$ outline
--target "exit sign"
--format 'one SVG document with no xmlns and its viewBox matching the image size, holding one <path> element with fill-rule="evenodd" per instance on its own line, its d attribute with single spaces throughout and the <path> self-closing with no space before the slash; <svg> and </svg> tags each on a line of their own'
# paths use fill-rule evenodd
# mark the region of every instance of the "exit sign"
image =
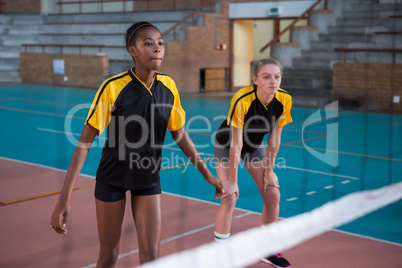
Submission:
<svg viewBox="0 0 402 268">
<path fill-rule="evenodd" d="M 268 15 L 271 16 L 279 16 L 280 14 L 280 8 L 278 7 L 271 7 L 273 8 L 269 8 L 268 11 Z"/>
</svg>

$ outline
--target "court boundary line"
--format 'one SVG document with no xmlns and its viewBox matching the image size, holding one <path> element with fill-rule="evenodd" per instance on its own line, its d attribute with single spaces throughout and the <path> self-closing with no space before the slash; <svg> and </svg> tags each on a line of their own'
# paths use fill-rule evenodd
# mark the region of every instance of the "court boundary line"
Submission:
<svg viewBox="0 0 402 268">
<path fill-rule="evenodd" d="M 0 202 L 0 206 L 2 206 L 9 205 L 32 200 L 46 197 L 55 195 L 61 193 L 61 190 L 60 190 L 52 192 L 38 195 L 37 195 L 19 199 L 5 202 Z M 18 163 L 26 164 L 36 166 L 47 169 L 51 169 L 56 171 L 60 171 L 64 173 L 68 172 L 67 171 L 61 169 L 53 168 L 43 165 L 17 160 L 9 159 L 0 156 L 0 159 L 17 162 Z M 168 167 L 160 169 L 160 171 L 166 170 L 188 165 L 192 164 L 189 160 L 188 162 Z M 96 183 L 90 183 L 92 184 L 88 184 L 74 187 L 73 190 L 77 190 L 83 188 L 96 185 L 94 184 Z M 211 158 L 206 158 L 202 160 L 205 162 L 212 160 L 213 158 L 209 157 Z M 95 180 L 95 176 L 86 175 L 87 177 Z M 80 173 L 79 176 L 81 175 Z"/>
<path fill-rule="evenodd" d="M 382 160 L 391 161 L 395 161 L 402 162 L 402 159 L 396 158 L 389 158 L 381 156 L 369 155 L 356 153 L 350 152 L 339 151 L 331 150 L 320 148 L 311 147 L 311 149 L 319 151 L 323 151 L 328 152 L 342 154 L 356 156 L 364 157 L 368 158 L 372 158 Z M 291 144 L 287 145 L 281 144 L 281 146 L 284 146 L 298 148 L 306 148 L 303 146 L 299 145 L 295 145 Z"/>
<path fill-rule="evenodd" d="M 19 199 L 6 202 L 0 202 L 0 206 L 3 206 L 10 205 L 27 201 L 33 200 L 50 196 L 56 195 L 61 193 L 61 190 L 53 192 L 38 195 L 24 198 Z M 88 184 L 79 186 L 73 188 L 73 190 L 78 190 L 82 188 L 84 188 L 95 185 L 95 183 L 90 183 L 92 184 Z"/>
<path fill-rule="evenodd" d="M 206 230 L 215 226 L 215 223 L 211 223 L 213 224 L 206 225 L 202 227 L 194 229 L 190 231 L 182 233 L 183 234 L 176 235 L 166 239 L 162 240 L 160 244 L 162 245 L 173 241 L 202 231 Z M 138 248 L 128 252 L 119 254 L 118 259 L 119 259 L 135 254 L 139 252 Z M 245 217 L 254 213 L 252 212 L 246 212 L 246 213 L 239 215 L 236 216 L 232 218 L 233 220 Z M 92 263 L 92 264 L 86 266 L 80 267 L 83 268 L 89 268 L 96 267 L 96 263 Z M 210 236 L 213 237 L 213 235 Z M 212 239 L 211 242 L 213 242 Z"/>
<path fill-rule="evenodd" d="M 77 119 L 85 120 L 86 118 L 83 117 L 69 116 L 61 114 L 50 113 L 24 109 L 15 108 L 4 106 L 0 106 L 0 109 L 13 111 L 30 113 L 44 115 L 62 117 L 69 117 Z M 354 153 L 330 150 L 318 148 L 311 148 L 311 149 L 329 152 L 351 155 L 378 159 L 390 161 L 398 161 L 402 162 L 402 159 L 394 158 L 388 158 L 380 156 L 365 155 L 363 154 Z M 297 148 L 306 148 L 302 146 L 292 145 L 292 143 L 303 142 L 303 140 L 298 140 L 300 141 L 294 141 L 282 144 L 281 145 L 281 146 L 285 146 Z M 330 134 L 325 134 L 327 135 L 323 135 L 306 139 L 304 140 L 308 140 L 315 139 L 328 136 Z M 293 129 L 284 129 L 286 130 L 293 131 L 306 132 L 307 134 L 307 131 L 301 130 L 301 131 Z M 194 132 L 193 134 L 205 135 L 209 135 L 210 134 L 204 133 L 200 133 Z M 309 133 L 314 133 L 311 131 L 309 131 Z M 347 115 L 343 115 L 345 116 L 349 116 L 349 114 Z M 317 134 L 321 132 L 316 132 Z"/>
<path fill-rule="evenodd" d="M 6 160 L 19 163 L 25 164 L 38 167 L 44 168 L 56 171 L 60 171 L 66 173 L 67 171 L 68 170 L 53 167 L 51 166 L 44 165 L 42 164 L 34 163 L 22 160 L 15 159 L 1 156 L 0 157 L 1 160 Z M 82 173 L 80 173 L 79 176 L 83 176 L 88 178 L 95 179 L 95 177 L 94 176 Z"/>
<path fill-rule="evenodd" d="M 86 118 L 74 116 L 69 116 L 66 114 L 59 114 L 46 112 L 31 110 L 25 109 L 15 108 L 4 106 L 0 106 L 0 109 L 11 111 L 19 112 L 36 114 L 50 116 L 60 117 L 67 118 L 65 117 L 79 119 L 85 120 Z"/>
<path fill-rule="evenodd" d="M 291 145 L 291 144 L 303 142 L 317 139 L 327 137 L 333 135 L 331 134 L 323 134 L 313 137 L 303 139 L 299 140 L 292 141 L 280 144 L 282 145 L 280 146 L 284 146 Z M 304 146 L 303 148 L 305 148 Z"/>
<path fill-rule="evenodd" d="M 375 241 L 402 247 L 402 243 L 399 243 L 380 239 L 368 236 L 358 234 L 346 231 L 336 229 L 332 229 L 328 231 L 330 231 L 339 232 L 353 236 L 355 236 Z M 0 156 L 0 159 L 4 160 L 13 161 L 19 163 L 31 165 L 49 169 L 57 171 L 66 172 L 68 172 L 65 170 L 56 168 L 40 164 L 32 163 L 26 161 L 18 160 L 10 158 Z M 213 204 L 217 206 L 221 204 L 192 197 L 180 195 L 178 194 L 162 191 L 163 194 L 173 195 L 176 196 L 189 199 L 192 200 L 202 202 Z M 236 209 L 246 212 L 254 213 L 255 214 L 260 215 L 263 213 L 236 207 Z M 87 178 L 95 179 L 95 177 L 90 175 L 80 173 L 79 175 L 82 176 L 89 177 Z M 280 217 L 278 218 L 282 219 L 286 218 Z M 293 216 L 300 215 L 298 214 L 297 214 Z"/>
<path fill-rule="evenodd" d="M 17 101 L 26 102 L 43 104 L 58 105 L 63 105 L 67 107 L 73 107 L 77 105 L 76 103 L 70 103 L 58 102 L 54 101 L 40 100 L 27 98 L 23 98 L 13 97 L 15 98 L 10 98 L 4 99 L 6 98 L 1 98 L 0 101 L 4 102 L 13 101 Z M 4 107 L 6 107 L 5 105 Z"/>
<path fill-rule="evenodd" d="M 355 153 L 351 152 L 340 151 L 330 150 L 323 148 L 310 147 L 314 150 L 327 152 L 339 154 L 349 155 L 363 157 L 367 158 L 371 158 L 388 161 L 393 161 L 402 162 L 402 159 L 396 158 L 392 158 L 380 156 L 371 155 Z M 300 145 L 294 145 L 294 143 L 296 143 L 314 139 L 330 136 L 332 134 L 325 134 L 327 135 L 322 135 L 305 139 L 304 140 L 292 141 L 284 143 L 281 143 L 281 146 L 292 147 L 294 148 L 305 149 L 305 147 Z M 60 134 L 69 134 L 77 136 L 79 136 L 82 134 L 67 132 L 68 133 L 61 131 L 38 127 L 37 130 Z M 187 133 L 191 134 L 202 135 L 206 135 L 206 133 L 203 133 L 187 131 Z M 104 137 L 98 136 L 99 139 L 107 139 Z M 264 146 L 266 146 L 266 142 L 264 142 Z M 209 136 L 213 134 L 208 134 Z"/>
<path fill-rule="evenodd" d="M 359 234 L 353 233 L 346 231 L 335 229 L 334 230 L 340 233 L 346 234 L 347 235 L 351 235 L 362 238 L 375 241 L 377 242 L 381 242 L 383 243 L 392 245 L 402 247 L 402 243 L 399 243 L 385 240 L 377 238 L 367 236 Z M 392 205 L 391 203 L 390 205 Z"/>
<path fill-rule="evenodd" d="M 307 169 L 294 167 L 290 166 L 283 166 L 283 167 L 279 165 L 275 164 L 275 166 L 286 169 L 291 169 L 301 171 L 314 173 L 322 175 L 333 176 L 338 177 L 351 179 L 356 180 L 358 180 L 358 177 L 356 177 L 345 175 L 337 174 L 326 172 L 325 172 L 314 170 Z"/>
<path fill-rule="evenodd" d="M 399 243 L 380 239 L 372 237 L 359 234 L 356 234 L 351 232 L 335 229 L 331 229 L 328 231 L 331 231 L 343 233 L 348 235 L 355 236 L 366 239 L 393 245 L 402 247 L 402 243 Z M 201 202 L 212 204 L 217 206 L 221 205 L 220 204 L 213 202 L 200 199 L 192 197 L 185 196 L 173 193 L 165 192 L 163 193 L 167 194 L 172 195 L 179 197 Z M 236 209 L 246 212 L 252 213 L 257 215 L 261 215 L 262 213 L 261 212 L 257 212 L 241 208 L 236 207 Z M 282 219 L 286 219 L 287 218 L 281 217 L 278 218 Z M 301 214 L 297 214 L 293 216 L 296 216 Z"/>
<path fill-rule="evenodd" d="M 40 195 L 28 197 L 10 201 L 0 203 L 0 206 L 9 205 L 22 202 L 36 199 L 54 195 L 61 192 L 60 190 L 54 192 L 42 194 Z M 353 179 L 358 180 L 358 178 L 344 175 L 334 174 L 330 173 L 304 169 L 293 167 L 286 166 L 285 169 L 287 168 L 301 171 L 305 172 L 309 172 L 316 173 L 323 175 L 341 177 Z M 66 170 L 58 169 L 43 165 L 18 160 L 8 159 L 8 160 L 30 165 L 37 166 L 47 169 L 52 169 L 57 171 L 61 171 L 65 173 L 68 171 Z M 191 165 L 191 161 L 160 169 L 160 171 L 171 169 L 179 167 Z M 214 159 L 213 157 L 203 159 L 204 162 L 210 161 Z M 87 175 L 83 175 L 94 180 L 96 176 Z M 79 186 L 72 189 L 74 190 L 85 188 Z M 96 184 L 94 183 L 92 184 L 87 184 L 85 187 L 92 186 Z M 286 199 L 286 201 L 293 201 L 298 199 L 290 198 L 293 200 Z M 8 158 L 0 157 L 0 159 L 6 159 Z M 168 149 L 170 148 L 165 148 Z"/>
<path fill-rule="evenodd" d="M 17 98 L 0 99 L 1 101 L 8 100 L 19 100 L 27 102 L 35 102 L 51 104 L 61 104 L 67 106 L 73 106 L 85 104 L 91 104 L 91 102 L 81 102 L 77 104 L 67 103 L 62 103 L 54 101 L 39 101 L 34 99 L 24 98 L 19 98 L 15 97 Z M 338 115 L 338 118 L 347 117 L 352 116 L 356 114 L 368 114 L 358 110 L 339 110 L 344 112 L 346 114 Z M 18 111 L 22 112 L 35 113 L 40 112 L 33 110 L 27 110 L 15 108 L 4 106 L 0 106 L 0 109 Z M 325 134 L 325 132 L 291 129 L 285 128 L 285 130 L 291 131 L 320 134 Z M 209 122 L 222 124 L 221 121 L 216 121 L 216 120 L 205 117 Z M 188 100 L 195 99 L 199 100 L 200 99 L 183 96 L 180 98 L 190 99 Z M 70 89 L 87 90 L 92 91 L 92 89 L 76 88 L 72 88 Z M 317 111 L 324 110 L 321 108 L 307 108 L 308 109 L 319 110 Z M 220 101 L 222 100 L 207 99 L 203 100 L 210 101 Z M 333 118 L 325 119 L 320 122 L 330 121 Z M 293 121 L 294 124 L 299 124 L 303 121 Z M 300 109 L 298 108 L 305 109 L 306 107 L 300 107 L 296 106 L 293 108 Z M 200 119 L 191 117 L 188 119 L 197 120 L 202 120 Z M 81 119 L 85 120 L 87 118 L 75 117 L 71 117 L 74 118 Z M 219 116 L 227 117 L 226 113 Z M 383 113 L 376 113 L 382 115 L 386 115 Z M 61 87 L 59 88 L 66 89 L 66 87 Z M 387 115 L 390 116 L 399 116 L 397 115 Z M 59 116 L 59 113 L 54 115 Z M 49 113 L 48 116 L 53 114 Z M 227 103 L 226 99 L 224 102 Z M 47 87 L 46 85 L 43 87 Z"/>
</svg>

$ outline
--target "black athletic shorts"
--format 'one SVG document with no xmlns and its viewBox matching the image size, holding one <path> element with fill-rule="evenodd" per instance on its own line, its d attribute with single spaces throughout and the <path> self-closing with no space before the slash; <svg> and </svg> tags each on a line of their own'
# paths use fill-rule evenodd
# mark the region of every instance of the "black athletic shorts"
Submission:
<svg viewBox="0 0 402 268">
<path fill-rule="evenodd" d="M 126 196 L 126 191 L 128 191 L 128 189 L 123 188 L 114 186 L 98 181 L 96 181 L 95 190 L 94 192 L 95 198 L 101 201 L 106 202 L 114 202 L 119 201 L 125 198 Z M 160 194 L 161 192 L 161 187 L 159 182 L 158 185 L 148 189 L 134 190 L 130 190 L 131 194 L 131 195 L 136 196 L 153 195 Z"/>
</svg>

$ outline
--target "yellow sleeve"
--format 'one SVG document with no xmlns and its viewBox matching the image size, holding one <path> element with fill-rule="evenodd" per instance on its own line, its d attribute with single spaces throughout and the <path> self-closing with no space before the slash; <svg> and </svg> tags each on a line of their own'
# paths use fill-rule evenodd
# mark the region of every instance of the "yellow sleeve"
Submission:
<svg viewBox="0 0 402 268">
<path fill-rule="evenodd" d="M 179 129 L 184 126 L 185 122 L 185 118 L 186 114 L 184 110 L 181 105 L 180 98 L 178 91 L 174 82 L 171 79 L 171 82 L 170 89 L 174 96 L 174 101 L 172 109 L 170 115 L 168 123 L 168 129 L 171 131 L 175 131 Z"/>
<path fill-rule="evenodd" d="M 284 110 L 277 123 L 276 128 L 280 128 L 293 121 L 291 114 L 292 100 L 291 96 L 289 94 L 287 99 L 286 97 L 286 99 L 283 104 L 284 104 Z"/>
<path fill-rule="evenodd" d="M 228 124 L 232 125 L 237 128 L 241 128 L 242 129 L 244 125 L 244 119 L 246 111 L 247 110 L 243 102 L 241 101 L 240 101 L 236 103 L 232 103 L 237 101 L 237 99 L 232 99 L 231 103 L 231 108 L 228 117 Z"/>
<path fill-rule="evenodd" d="M 105 87 L 101 86 L 96 94 L 93 102 L 89 111 L 85 124 L 89 124 L 95 128 L 99 130 L 99 135 L 107 128 L 109 123 L 111 119 L 111 113 L 113 104 L 110 100 L 109 91 L 109 85 Z"/>
</svg>

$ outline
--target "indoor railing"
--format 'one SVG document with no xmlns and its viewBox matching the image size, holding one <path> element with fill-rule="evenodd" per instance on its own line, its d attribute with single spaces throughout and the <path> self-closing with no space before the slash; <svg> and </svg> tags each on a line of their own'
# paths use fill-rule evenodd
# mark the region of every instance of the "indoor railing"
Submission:
<svg viewBox="0 0 402 268">
<path fill-rule="evenodd" d="M 295 26 L 296 23 L 303 19 L 307 17 L 307 25 L 310 26 L 310 21 L 311 13 L 316 6 L 322 2 L 324 2 L 324 8 L 322 9 L 326 10 L 327 8 L 327 0 L 319 0 L 314 4 L 298 17 L 287 27 L 278 34 L 275 35 L 275 36 L 270 42 L 260 49 L 260 53 L 261 53 L 271 46 L 271 58 L 273 55 L 273 45 L 278 42 L 283 35 L 287 32 L 289 31 L 289 42 L 292 42 L 292 33 L 291 29 Z"/>
<path fill-rule="evenodd" d="M 59 52 L 62 56 L 63 52 L 63 48 L 67 47 L 71 48 L 72 47 L 76 47 L 80 50 L 78 50 L 78 54 L 81 55 L 82 53 L 82 48 L 98 48 L 99 53 L 102 53 L 102 48 L 106 47 L 104 46 L 106 45 L 87 44 L 22 44 L 21 47 L 22 45 L 25 49 L 25 53 L 28 53 L 28 47 L 41 47 L 42 54 L 46 53 L 45 52 L 45 47 L 60 47 L 60 52 Z"/>
<path fill-rule="evenodd" d="M 376 48 L 335 48 L 334 50 L 337 52 L 343 52 L 343 62 L 346 63 L 347 59 L 347 53 L 350 52 L 371 52 L 388 53 L 392 53 L 393 57 L 392 63 L 395 64 L 396 62 L 396 53 L 401 53 L 402 51 L 402 49 L 382 48 L 384 49 Z"/>
</svg>

